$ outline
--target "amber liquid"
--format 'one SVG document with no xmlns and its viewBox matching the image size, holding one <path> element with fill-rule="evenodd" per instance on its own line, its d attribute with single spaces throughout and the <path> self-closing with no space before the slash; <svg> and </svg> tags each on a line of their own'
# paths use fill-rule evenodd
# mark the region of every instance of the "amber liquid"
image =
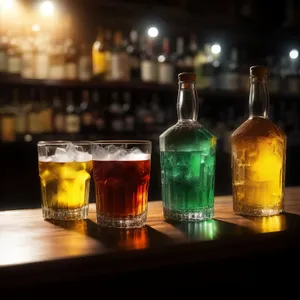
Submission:
<svg viewBox="0 0 300 300">
<path fill-rule="evenodd" d="M 93 175 L 95 184 L 96 200 L 97 214 L 109 218 L 128 218 L 140 215 L 146 212 L 148 200 L 148 192 L 150 176 L 150 160 L 136 161 L 101 161 L 93 160 Z"/>
<path fill-rule="evenodd" d="M 267 216 L 279 214 L 283 209 L 283 205 L 285 178 L 286 135 L 271 120 L 261 117 L 254 117 L 244 122 L 232 135 L 232 170 L 233 208 L 236 214 L 255 216 Z"/>
</svg>

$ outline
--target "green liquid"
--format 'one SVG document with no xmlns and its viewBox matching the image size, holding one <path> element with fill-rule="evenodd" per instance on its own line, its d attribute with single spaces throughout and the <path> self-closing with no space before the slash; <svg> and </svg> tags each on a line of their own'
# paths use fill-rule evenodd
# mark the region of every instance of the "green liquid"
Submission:
<svg viewBox="0 0 300 300">
<path fill-rule="evenodd" d="M 214 203 L 214 188 L 215 166 L 215 152 L 211 151 L 211 147 L 208 142 L 200 151 L 175 151 L 161 152 L 161 164 L 162 190 L 164 213 L 166 218 L 181 220 L 190 220 L 192 221 L 208 219 L 212 218 Z"/>
</svg>

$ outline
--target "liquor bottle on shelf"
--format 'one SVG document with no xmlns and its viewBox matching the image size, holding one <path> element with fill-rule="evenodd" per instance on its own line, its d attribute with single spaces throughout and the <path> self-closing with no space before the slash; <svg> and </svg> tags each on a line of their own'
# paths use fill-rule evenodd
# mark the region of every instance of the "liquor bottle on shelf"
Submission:
<svg viewBox="0 0 300 300">
<path fill-rule="evenodd" d="M 79 80 L 84 81 L 89 81 L 92 77 L 92 59 L 87 47 L 85 43 L 81 43 L 79 48 L 78 67 L 78 76 Z"/>
<path fill-rule="evenodd" d="M 13 100 L 12 98 L 13 110 L 15 111 L 16 121 L 16 139 L 19 140 L 23 140 L 24 136 L 27 132 L 28 113 L 27 108 L 26 101 L 25 103 L 24 99 L 20 99 L 20 96 L 19 89 L 15 88 L 14 90 L 13 88 Z"/>
<path fill-rule="evenodd" d="M 94 122 L 93 116 L 93 112 L 91 103 L 90 99 L 90 95 L 88 90 L 83 90 L 81 96 L 80 110 L 81 116 L 81 132 L 86 135 L 92 133 L 93 129 Z"/>
<path fill-rule="evenodd" d="M 288 65 L 287 82 L 287 91 L 292 94 L 299 94 L 300 90 L 300 78 L 299 67 L 299 63 L 298 59 L 293 59 L 295 60 L 290 60 Z"/>
<path fill-rule="evenodd" d="M 250 85 L 249 84 L 249 68 L 247 63 L 246 63 L 248 60 L 247 54 L 245 50 L 242 50 L 240 54 L 241 54 L 240 57 L 241 57 L 239 70 L 240 70 L 239 75 L 240 80 L 239 81 L 239 88 L 241 92 L 248 93 Z"/>
<path fill-rule="evenodd" d="M 154 117 L 155 123 L 153 130 L 154 133 L 155 131 L 155 134 L 160 133 L 166 128 L 164 128 L 165 117 L 165 113 L 160 104 L 162 104 L 161 103 L 157 94 L 153 94 L 151 98 L 151 101 L 149 106 L 151 113 Z"/>
<path fill-rule="evenodd" d="M 77 62 L 78 64 L 78 58 L 77 51 L 74 40 L 70 38 L 66 40 L 65 45 L 65 79 L 70 80 L 76 80 L 78 76 L 78 67 Z"/>
<path fill-rule="evenodd" d="M 30 95 L 31 109 L 28 115 L 28 132 L 32 137 L 37 138 L 40 134 L 42 130 L 41 124 L 40 121 L 40 105 L 39 98 L 38 98 L 36 90 L 32 87 L 30 90 Z"/>
<path fill-rule="evenodd" d="M 277 126 L 268 118 L 269 106 L 269 96 L 267 88 L 267 68 L 262 66 L 251 66 L 250 71 L 249 118 L 235 130 L 232 136 L 232 177 L 233 199 L 233 209 L 236 214 L 252 216 L 267 216 L 279 214 L 283 209 L 283 205 L 285 178 L 286 137 L 282 130 Z"/>
<path fill-rule="evenodd" d="M 21 51 L 20 46 L 16 37 L 11 35 L 7 51 L 7 70 L 8 74 L 15 76 L 20 76 L 21 72 Z"/>
<path fill-rule="evenodd" d="M 158 82 L 162 84 L 171 84 L 173 83 L 174 73 L 174 67 L 172 62 L 170 58 L 170 54 L 169 39 L 167 38 L 163 38 L 163 50 L 162 54 L 158 57 L 158 63 L 159 61 L 158 68 Z"/>
<path fill-rule="evenodd" d="M 123 104 L 122 108 L 124 117 L 124 125 L 125 131 L 129 133 L 133 133 L 135 128 L 135 115 L 134 108 L 132 102 L 132 96 L 130 92 L 125 92 L 123 95 Z"/>
<path fill-rule="evenodd" d="M 213 58 L 211 54 L 211 45 L 207 43 L 205 43 L 203 49 L 200 49 L 195 59 L 195 67 L 197 79 L 197 88 L 202 89 L 211 89 L 212 85 L 213 66 L 212 65 Z"/>
<path fill-rule="evenodd" d="M 124 126 L 123 113 L 122 106 L 119 99 L 119 95 L 118 92 L 112 92 L 111 97 L 109 108 L 110 117 L 111 127 L 112 132 L 120 132 L 124 131 Z"/>
<path fill-rule="evenodd" d="M 122 33 L 120 31 L 116 31 L 114 37 L 114 48 L 112 53 L 111 68 L 111 78 L 112 80 L 123 81 L 129 81 L 130 79 L 130 67 L 129 56 L 126 49 L 126 43 L 123 39 L 122 37 Z"/>
<path fill-rule="evenodd" d="M 133 30 L 130 33 L 130 42 L 127 48 L 127 52 L 129 53 L 130 67 L 131 80 L 140 80 L 140 52 L 138 46 L 138 35 L 137 31 Z"/>
<path fill-rule="evenodd" d="M 53 121 L 52 123 L 53 117 L 53 109 L 52 105 L 50 105 L 49 101 L 47 101 L 46 97 L 45 90 L 41 89 L 40 92 L 40 115 L 39 113 L 41 128 L 42 126 L 42 133 L 44 133 L 48 134 L 53 132 Z"/>
<path fill-rule="evenodd" d="M 53 128 L 55 133 L 63 133 L 65 129 L 65 113 L 63 105 L 58 89 L 56 89 L 54 94 L 53 101 L 53 119 L 52 124 L 53 122 Z"/>
<path fill-rule="evenodd" d="M 42 79 L 40 80 L 48 79 L 49 75 L 50 61 L 50 53 L 49 53 L 51 48 L 49 44 L 38 40 L 35 44 L 35 56 L 34 73 L 34 77 L 37 79 Z"/>
<path fill-rule="evenodd" d="M 73 96 L 73 94 L 71 90 L 68 90 L 67 93 L 67 99 L 66 114 L 65 121 L 66 129 L 66 133 L 72 134 L 76 134 L 80 132 L 80 117 L 79 110 L 75 103 Z"/>
<path fill-rule="evenodd" d="M 239 90 L 239 83 L 238 62 L 238 52 L 236 48 L 232 48 L 229 59 L 225 64 L 225 70 L 223 71 L 221 84 L 221 88 L 225 90 L 235 91 Z"/>
<path fill-rule="evenodd" d="M 176 53 L 174 54 L 175 68 L 175 74 L 178 74 L 184 71 L 185 62 L 184 49 L 184 38 L 182 37 L 177 37 L 176 42 Z"/>
<path fill-rule="evenodd" d="M 92 93 L 92 110 L 94 127 L 95 133 L 103 133 L 106 129 L 106 120 L 105 115 L 106 117 L 106 112 L 105 108 L 107 107 L 106 99 L 108 95 L 104 92 L 102 92 L 101 97 L 101 105 L 100 103 L 100 99 L 98 90 L 95 89 Z"/>
<path fill-rule="evenodd" d="M 52 45 L 50 49 L 49 64 L 49 79 L 54 80 L 61 80 L 65 79 L 65 58 L 64 47 L 62 41 L 59 39 L 54 39 Z"/>
<path fill-rule="evenodd" d="M 149 39 L 148 37 L 146 47 L 144 51 L 141 56 L 141 80 L 145 82 L 157 82 L 158 71 L 157 60 L 153 53 L 153 41 L 150 37 Z"/>
<path fill-rule="evenodd" d="M 112 31 L 109 29 L 105 29 L 104 38 L 104 48 L 105 62 L 106 70 L 105 79 L 107 80 L 111 80 L 111 76 L 112 76 L 111 72 L 112 72 L 111 68 L 112 58 Z"/>
<path fill-rule="evenodd" d="M 105 51 L 104 32 L 102 27 L 99 27 L 97 37 L 94 43 L 93 42 L 92 53 L 92 63 L 93 77 L 100 79 L 104 79 L 106 74 L 107 69 L 105 57 Z"/>
<path fill-rule="evenodd" d="M 29 33 L 26 32 L 22 44 L 21 65 L 21 77 L 30 79 L 34 78 L 34 74 L 35 66 L 34 67 L 35 61 L 35 57 L 34 44 Z"/>
<path fill-rule="evenodd" d="M 5 101 L 5 99 L 4 98 L 0 98 L 1 105 L 3 105 L 3 107 L 1 107 L 1 117 L 0 121 L 1 137 L 2 142 L 14 142 L 16 139 L 16 115 L 15 113 L 12 105 L 8 104 L 11 101 Z M 1 97 L 3 96 L 3 92 L 0 96 Z"/>
<path fill-rule="evenodd" d="M 9 41 L 8 37 L 3 29 L 4 28 L 0 28 L 0 74 L 2 73 L 6 73 L 7 71 L 7 62 L 8 56 L 7 58 L 8 41 Z"/>
<path fill-rule="evenodd" d="M 190 42 L 188 50 L 184 58 L 184 66 L 185 72 L 195 72 L 195 58 L 197 54 L 198 49 L 197 40 L 196 36 L 193 33 L 190 38 Z"/>
<path fill-rule="evenodd" d="M 178 122 L 159 136 L 162 187 L 163 209 L 163 214 L 166 219 L 181 221 L 196 221 L 210 219 L 213 217 L 214 209 L 214 186 L 215 168 L 216 138 L 212 133 L 197 121 L 198 115 L 198 99 L 195 84 L 196 75 L 193 73 L 182 73 L 178 75 L 179 85 L 177 104 Z"/>
<path fill-rule="evenodd" d="M 280 90 L 280 73 L 279 64 L 275 62 L 275 57 L 271 56 L 268 56 L 266 60 L 267 62 L 267 66 L 269 71 L 268 78 L 268 90 L 270 94 L 275 94 L 279 92 Z"/>
</svg>

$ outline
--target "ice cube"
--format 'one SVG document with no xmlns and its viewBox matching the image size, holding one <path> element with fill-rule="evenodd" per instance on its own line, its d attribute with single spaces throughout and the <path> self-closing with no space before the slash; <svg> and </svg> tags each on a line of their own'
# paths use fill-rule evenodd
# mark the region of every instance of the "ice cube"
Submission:
<svg viewBox="0 0 300 300">
<path fill-rule="evenodd" d="M 114 145 L 109 145 L 105 147 L 105 151 L 109 154 L 114 154 L 117 150 L 118 148 Z"/>
<path fill-rule="evenodd" d="M 55 162 L 70 162 L 74 159 L 73 158 L 74 153 L 69 145 L 65 148 L 59 148 L 61 147 L 56 148 L 55 153 L 52 157 L 52 160 Z M 76 148 L 75 150 L 75 156 L 76 154 Z"/>
<path fill-rule="evenodd" d="M 135 147 L 136 148 L 133 148 L 131 149 L 129 154 L 134 155 L 138 154 L 136 155 L 144 154 L 140 149 Z"/>
<path fill-rule="evenodd" d="M 105 160 L 105 159 L 108 154 L 107 150 L 104 148 L 100 146 L 93 146 L 93 155 L 92 155 L 94 160 Z"/>
<path fill-rule="evenodd" d="M 92 160 L 92 155 L 86 152 L 82 152 L 78 151 L 77 152 L 75 159 L 76 162 L 84 162 Z"/>
<path fill-rule="evenodd" d="M 75 160 L 77 153 L 77 147 L 72 143 L 68 143 L 67 148 L 66 146 L 66 151 L 67 155 L 69 158 L 70 159 L 73 161 Z"/>
<path fill-rule="evenodd" d="M 52 157 L 53 162 L 66 162 L 68 161 L 68 157 L 67 154 L 66 149 L 62 148 L 56 148 L 54 155 Z"/>
<path fill-rule="evenodd" d="M 127 155 L 122 157 L 122 160 L 131 161 L 135 161 L 146 160 L 150 159 L 150 155 L 148 154 L 143 153 L 140 149 L 136 148 L 132 148 L 129 153 L 127 151 Z"/>
<path fill-rule="evenodd" d="M 110 158 L 113 160 L 120 160 L 124 158 L 128 153 L 128 151 L 123 148 L 118 148 L 114 153 L 110 155 Z"/>
</svg>

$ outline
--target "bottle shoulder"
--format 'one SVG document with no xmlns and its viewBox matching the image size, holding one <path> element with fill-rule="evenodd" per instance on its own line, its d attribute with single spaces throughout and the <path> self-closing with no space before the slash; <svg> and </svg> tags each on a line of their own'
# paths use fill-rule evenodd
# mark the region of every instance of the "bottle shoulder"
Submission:
<svg viewBox="0 0 300 300">
<path fill-rule="evenodd" d="M 159 139 L 160 147 L 161 151 L 186 151 L 187 149 L 190 151 L 198 151 L 204 147 L 206 149 L 215 149 L 217 141 L 216 137 L 210 131 L 200 124 L 194 124 L 190 126 L 185 125 L 178 123 L 169 128 L 163 133 L 160 135 Z"/>
<path fill-rule="evenodd" d="M 233 132 L 231 136 L 231 140 L 233 145 L 237 143 L 257 143 L 260 139 L 261 141 L 266 140 L 275 139 L 286 145 L 287 138 L 285 134 L 280 127 L 276 125 L 273 121 L 267 118 L 259 118 L 255 118 L 249 119 L 243 123 Z"/>
<path fill-rule="evenodd" d="M 165 138 L 169 136 L 182 136 L 189 135 L 202 136 L 203 139 L 207 139 L 209 140 L 213 138 L 216 138 L 214 134 L 208 129 L 204 127 L 204 126 L 197 122 L 189 123 L 182 123 L 178 122 L 164 131 L 160 136 L 160 138 Z"/>
<path fill-rule="evenodd" d="M 268 118 L 258 117 L 254 117 L 256 118 L 250 118 L 248 119 L 244 122 L 233 132 L 231 136 L 233 141 L 237 139 L 246 138 L 257 138 L 261 137 L 264 138 L 275 137 L 280 138 L 286 140 L 286 136 L 285 134 L 280 127 L 276 125 L 273 121 Z"/>
</svg>

